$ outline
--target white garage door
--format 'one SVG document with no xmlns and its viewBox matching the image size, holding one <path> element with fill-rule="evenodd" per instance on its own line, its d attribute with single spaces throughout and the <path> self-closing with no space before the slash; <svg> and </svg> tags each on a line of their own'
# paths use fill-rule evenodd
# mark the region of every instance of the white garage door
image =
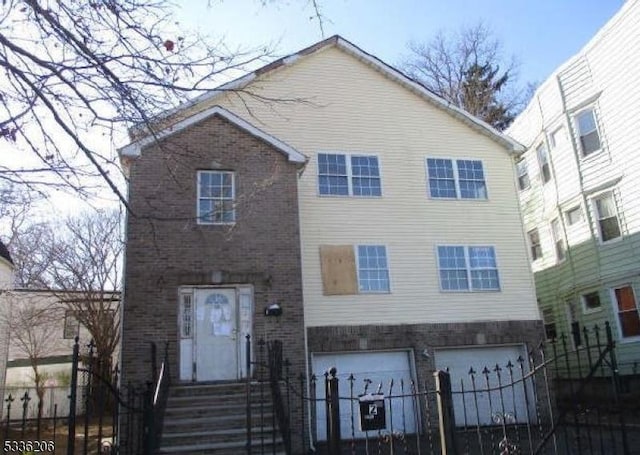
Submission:
<svg viewBox="0 0 640 455">
<path fill-rule="evenodd" d="M 334 366 L 337 370 L 339 381 L 339 397 L 344 398 L 350 398 L 351 394 L 349 376 L 353 373 L 353 394 L 355 398 L 364 393 L 365 379 L 372 381 L 368 388 L 369 393 L 377 391 L 379 384 L 382 384 L 382 392 L 389 398 L 390 382 L 393 378 L 394 385 L 391 391 L 391 399 L 385 399 L 387 430 L 391 430 L 391 416 L 393 416 L 393 428 L 399 430 L 404 430 L 408 433 L 414 433 L 416 428 L 413 401 L 410 397 L 400 398 L 392 398 L 403 394 L 400 385 L 403 380 L 405 394 L 410 395 L 410 382 L 412 378 L 410 351 L 394 351 L 388 352 L 326 353 L 312 355 L 312 369 L 317 378 L 316 396 L 319 400 L 317 406 L 317 434 L 319 440 L 326 440 L 326 417 L 324 373 Z M 365 433 L 360 431 L 358 402 L 347 399 L 340 399 L 340 408 L 341 432 L 344 438 L 350 438 L 352 434 L 352 421 L 355 438 L 365 438 Z"/>
<path fill-rule="evenodd" d="M 522 376 L 518 357 L 527 358 L 523 345 L 513 345 L 509 346 L 471 347 L 448 349 L 439 349 L 435 351 L 435 369 L 444 370 L 448 368 L 451 378 L 456 426 L 464 426 L 466 417 L 466 425 L 482 425 L 497 424 L 496 420 L 503 412 L 523 423 L 531 420 L 535 414 L 535 409 L 530 408 L 534 400 L 534 392 L 530 381 L 526 381 L 526 393 L 523 381 L 518 381 Z M 500 391 L 498 379 L 495 369 L 497 363 L 501 369 L 502 395 Z M 466 393 L 473 391 L 473 383 L 469 372 L 472 367 L 475 372 L 475 388 L 478 394 Z M 491 372 L 488 376 L 489 389 L 497 389 L 487 392 L 487 376 L 482 373 L 485 367 Z M 507 365 L 510 360 L 513 367 L 513 386 Z M 523 364 L 524 376 L 529 372 L 526 360 Z M 455 393 L 461 391 L 464 386 L 465 394 Z M 527 397 L 529 404 L 529 411 L 527 411 Z"/>
</svg>

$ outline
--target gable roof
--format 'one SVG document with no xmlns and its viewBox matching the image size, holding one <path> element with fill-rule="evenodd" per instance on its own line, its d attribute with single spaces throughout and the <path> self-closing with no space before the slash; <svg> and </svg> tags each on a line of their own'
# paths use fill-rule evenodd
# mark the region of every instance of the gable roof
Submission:
<svg viewBox="0 0 640 455">
<path fill-rule="evenodd" d="M 14 263 L 11 257 L 10 253 L 4 243 L 0 240 L 0 258 L 2 258 L 9 262 L 12 266 Z"/>
<path fill-rule="evenodd" d="M 497 130 L 492 126 L 440 97 L 423 85 L 377 57 L 368 53 L 339 35 L 334 35 L 297 52 L 274 61 L 256 70 L 197 97 L 192 100 L 162 114 L 160 118 L 166 118 L 178 112 L 206 101 L 212 100 L 228 91 L 241 89 L 245 87 L 258 77 L 282 67 L 295 64 L 300 58 L 311 55 L 323 49 L 333 46 L 356 58 L 424 99 L 428 102 L 471 127 L 475 130 L 498 143 L 508 150 L 519 154 L 525 150 L 524 146 L 509 136 Z"/>
<path fill-rule="evenodd" d="M 252 135 L 270 144 L 284 154 L 290 162 L 297 163 L 306 163 L 306 157 L 295 149 L 277 138 L 261 130 L 245 120 L 220 106 L 216 105 L 184 119 L 164 129 L 153 134 L 149 134 L 119 149 L 119 152 L 122 157 L 136 157 L 140 155 L 143 148 L 148 145 L 177 133 L 185 129 L 194 124 L 213 116 L 218 116 L 223 118 Z"/>
</svg>

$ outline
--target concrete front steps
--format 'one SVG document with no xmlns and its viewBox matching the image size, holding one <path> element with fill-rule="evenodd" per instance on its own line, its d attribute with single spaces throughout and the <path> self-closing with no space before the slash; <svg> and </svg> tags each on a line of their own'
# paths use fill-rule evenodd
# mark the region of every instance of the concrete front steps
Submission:
<svg viewBox="0 0 640 455">
<path fill-rule="evenodd" d="M 247 422 L 246 409 L 246 382 L 174 385 L 170 388 L 164 420 L 162 439 L 159 453 L 169 455 L 197 455 L 201 454 L 234 455 L 246 453 Z M 252 454 L 273 454 L 275 436 L 275 453 L 284 455 L 284 447 L 278 432 L 274 432 L 274 423 L 269 385 L 265 384 L 251 383 L 252 401 Z"/>
</svg>

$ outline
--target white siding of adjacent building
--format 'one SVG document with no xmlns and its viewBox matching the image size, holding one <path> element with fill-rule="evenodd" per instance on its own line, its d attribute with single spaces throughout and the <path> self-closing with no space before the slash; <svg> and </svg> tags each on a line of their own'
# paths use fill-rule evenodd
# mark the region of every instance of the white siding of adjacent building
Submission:
<svg viewBox="0 0 640 455">
<path fill-rule="evenodd" d="M 532 176 L 532 189 L 519 192 L 526 230 L 538 227 L 545 257 L 533 263 L 539 294 L 546 305 L 555 298 L 556 317 L 561 322 L 567 318 L 563 308 L 565 299 L 574 298 L 585 292 L 599 289 L 603 310 L 589 314 L 582 312 L 579 316 L 581 323 L 593 325 L 608 320 L 617 332 L 617 314 L 609 292 L 613 286 L 633 285 L 637 298 L 640 294 L 639 268 L 640 246 L 640 158 L 638 151 L 640 139 L 640 55 L 640 0 L 628 0 L 620 10 L 577 55 L 563 65 L 541 85 L 527 108 L 506 132 L 529 148 L 523 157 L 529 162 L 535 160 L 535 147 L 539 138 L 547 136 L 561 126 L 566 133 L 565 141 L 550 149 L 555 177 L 550 183 L 557 198 L 547 196 L 538 178 Z M 592 198 L 605 190 L 614 190 L 619 212 L 623 238 L 602 245 L 599 240 L 598 228 Z M 574 252 L 566 264 L 557 267 L 549 225 L 550 221 L 561 212 L 578 205 L 583 209 L 584 221 L 572 226 L 564 225 L 566 237 Z M 592 106 L 596 110 L 602 150 L 586 157 L 580 156 L 578 135 L 572 116 L 587 106 Z M 636 360 L 640 339 L 623 339 L 619 346 L 620 361 Z"/>
<path fill-rule="evenodd" d="M 309 161 L 300 179 L 299 190 L 305 318 L 307 326 L 527 319 L 539 319 L 516 196 L 512 160 L 504 148 L 340 49 L 329 47 L 260 78 L 249 87 L 262 95 L 282 100 L 299 100 L 293 103 L 265 103 L 245 94 L 241 102 L 236 94 L 213 100 L 211 104 L 221 104 L 308 156 Z M 386 245 L 391 283 L 391 293 L 323 297 L 320 268 L 319 246 L 343 244 L 373 244 Z M 501 284 L 501 292 L 445 293 L 440 291 L 435 251 L 438 244 L 495 245 Z M 378 155 L 382 179 L 382 198 L 319 197 L 317 186 L 317 152 L 356 153 Z M 488 201 L 450 201 L 430 199 L 427 194 L 425 157 L 469 158 L 482 160 L 488 186 Z"/>
</svg>

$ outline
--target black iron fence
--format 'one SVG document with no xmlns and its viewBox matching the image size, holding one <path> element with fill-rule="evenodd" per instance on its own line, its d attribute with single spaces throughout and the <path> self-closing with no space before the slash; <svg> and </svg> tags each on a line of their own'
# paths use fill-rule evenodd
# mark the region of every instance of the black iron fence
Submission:
<svg viewBox="0 0 640 455">
<path fill-rule="evenodd" d="M 255 365 L 266 367 L 266 373 L 254 375 L 254 380 L 272 385 L 273 406 L 279 408 L 277 421 L 282 439 L 288 441 L 286 453 L 378 454 L 625 454 L 640 453 L 640 396 L 632 390 L 626 394 L 621 389 L 613 338 L 608 325 L 586 329 L 581 332 L 581 341 L 576 347 L 571 338 L 562 335 L 514 358 L 506 358 L 494 365 L 470 365 L 463 377 L 446 371 L 417 372 L 419 379 L 392 378 L 375 382 L 365 375 L 345 374 L 332 369 L 317 376 L 292 378 L 286 361 L 281 360 L 281 345 L 271 344 L 259 349 Z M 252 449 L 254 453 L 276 453 L 270 445 L 267 450 Z"/>
<path fill-rule="evenodd" d="M 48 415 L 42 411 L 45 401 L 51 407 L 50 399 L 43 394 L 25 393 L 19 397 L 9 393 L 4 399 L 5 409 L 1 435 L 3 453 L 48 453 L 74 455 L 81 454 L 112 454 L 135 455 L 156 453 L 161 435 L 162 421 L 170 379 L 167 363 L 168 350 L 165 346 L 164 359 L 158 373 L 154 374 L 154 380 L 142 385 L 120 384 L 119 371 L 111 368 L 110 359 L 102 359 L 97 355 L 93 341 L 83 353 L 76 337 L 72 360 L 70 385 L 61 403 L 53 403 L 53 415 Z M 58 414 L 58 409 L 66 409 L 64 415 Z M 151 349 L 155 356 L 155 345 Z"/>
</svg>

